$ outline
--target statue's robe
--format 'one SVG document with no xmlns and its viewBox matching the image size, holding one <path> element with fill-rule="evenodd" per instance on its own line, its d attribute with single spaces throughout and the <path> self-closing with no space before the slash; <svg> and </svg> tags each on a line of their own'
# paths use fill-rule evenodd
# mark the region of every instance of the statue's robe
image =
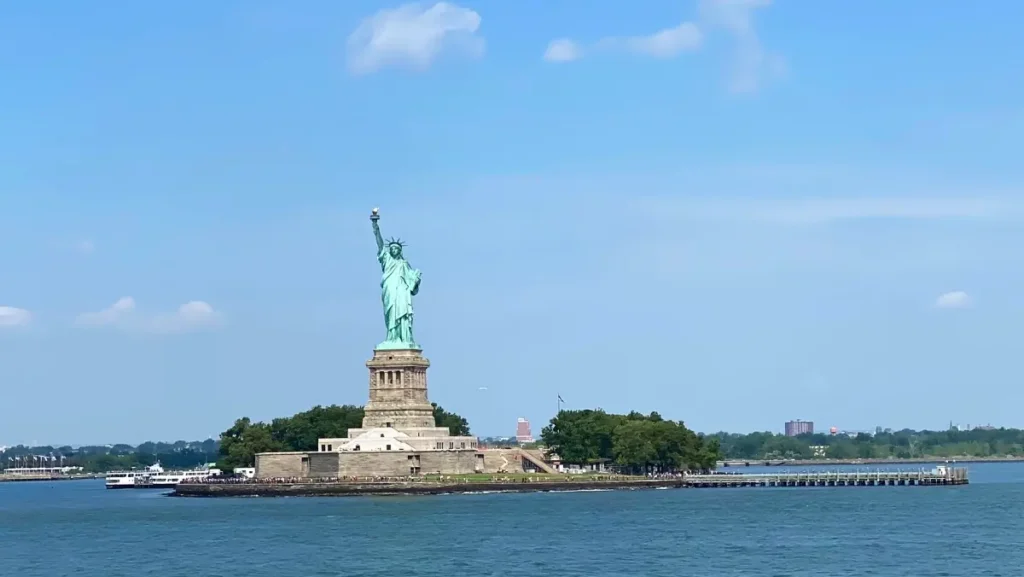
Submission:
<svg viewBox="0 0 1024 577">
<path fill-rule="evenodd" d="M 387 341 L 414 344 L 412 331 L 413 317 L 412 297 L 418 293 L 421 277 L 420 271 L 412 268 L 404 258 L 396 258 L 391 255 L 387 245 L 379 251 L 378 258 L 382 268 L 381 290 L 385 321 L 387 329 Z"/>
</svg>

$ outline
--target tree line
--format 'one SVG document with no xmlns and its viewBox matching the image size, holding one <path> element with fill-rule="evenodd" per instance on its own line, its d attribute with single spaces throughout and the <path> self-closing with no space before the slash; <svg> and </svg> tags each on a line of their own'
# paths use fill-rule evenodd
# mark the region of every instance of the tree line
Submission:
<svg viewBox="0 0 1024 577">
<path fill-rule="evenodd" d="M 192 468 L 216 461 L 219 444 L 214 438 L 203 441 L 151 442 L 145 442 L 136 446 L 126 444 L 82 446 L 75 448 L 71 446 L 31 446 L 20 445 L 0 450 L 0 469 L 27 467 L 80 467 L 84 472 L 101 473 L 113 470 L 145 468 L 159 462 L 164 468 L 185 469 Z"/>
<path fill-rule="evenodd" d="M 861 433 L 855 435 L 805 434 L 793 437 L 767 432 L 740 434 L 720 432 L 708 436 L 718 440 L 724 457 L 730 459 L 850 459 L 866 458 L 887 459 L 974 457 L 1024 457 L 1024 430 L 1009 428 L 978 428 L 973 430 L 919 431 L 908 429 L 871 434 Z"/>
<path fill-rule="evenodd" d="M 1024 457 L 1024 431 L 1010 428 L 936 431 L 906 429 L 875 434 L 844 435 L 808 434 L 792 437 L 770 432 L 696 434 L 682 423 L 663 419 L 658 413 L 611 414 L 600 410 L 561 410 L 542 431 L 539 445 L 548 447 L 567 463 L 587 464 L 606 461 L 629 472 L 678 469 L 709 470 L 717 460 L 824 459 L 891 458 Z M 348 429 L 362 427 L 363 407 L 349 405 L 320 407 L 265 423 L 240 418 L 216 440 L 164 442 L 146 442 L 136 446 L 125 444 L 81 446 L 13 446 L 0 451 L 0 469 L 19 467 L 80 467 L 87 472 L 99 473 L 121 469 L 145 468 L 158 462 L 166 469 L 187 469 L 214 462 L 224 470 L 253 465 L 257 451 L 315 451 L 318 439 L 347 437 Z M 433 405 L 436 424 L 449 428 L 454 435 L 470 435 L 467 419 Z"/>
<path fill-rule="evenodd" d="M 582 464 L 604 462 L 615 465 L 625 472 L 638 473 L 689 470 L 706 471 L 714 468 L 721 456 L 718 439 L 704 437 L 690 430 L 681 422 L 663 419 L 656 411 L 646 415 L 635 412 L 623 415 L 588 409 L 586 410 L 561 410 L 541 432 L 542 443 L 565 463 Z"/>
<path fill-rule="evenodd" d="M 269 422 L 254 422 L 247 417 L 237 419 L 234 424 L 220 435 L 218 466 L 223 470 L 230 471 L 238 467 L 252 467 L 255 462 L 255 454 L 263 452 L 292 451 L 316 451 L 318 438 L 345 438 L 350 428 L 361 428 L 364 412 L 363 406 L 347 405 L 316 406 L 309 410 L 287 417 L 276 418 Z M 465 418 L 445 410 L 433 402 L 435 426 L 448 428 L 453 436 L 470 436 L 469 424 Z"/>
</svg>

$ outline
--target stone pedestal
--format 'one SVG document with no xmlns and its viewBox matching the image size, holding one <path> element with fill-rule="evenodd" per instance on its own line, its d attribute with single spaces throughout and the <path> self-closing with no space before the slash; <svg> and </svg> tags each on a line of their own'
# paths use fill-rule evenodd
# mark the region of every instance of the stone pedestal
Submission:
<svg viewBox="0 0 1024 577">
<path fill-rule="evenodd" d="M 367 364 L 370 379 L 369 400 L 365 407 L 363 429 L 392 428 L 400 430 L 436 429 L 433 410 L 427 395 L 427 368 L 431 365 L 419 349 L 398 350 L 378 350 Z"/>
</svg>

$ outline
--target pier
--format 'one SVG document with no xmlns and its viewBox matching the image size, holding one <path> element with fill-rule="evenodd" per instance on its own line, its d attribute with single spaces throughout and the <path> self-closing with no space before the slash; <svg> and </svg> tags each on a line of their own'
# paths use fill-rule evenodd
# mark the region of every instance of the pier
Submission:
<svg viewBox="0 0 1024 577">
<path fill-rule="evenodd" d="M 513 479 L 496 477 L 489 480 L 452 476 L 441 481 L 418 478 L 396 479 L 335 480 L 315 479 L 259 480 L 219 482 L 213 479 L 179 484 L 171 494 L 180 497 L 285 496 L 426 495 L 465 493 L 522 492 L 561 492 L 565 491 L 712 488 L 856 487 L 901 486 L 951 486 L 968 484 L 967 469 L 941 466 L 933 470 L 878 472 L 809 472 L 754 474 L 703 474 L 652 478 L 617 476 L 596 478 L 585 475 L 529 475 Z"/>
<path fill-rule="evenodd" d="M 966 468 L 958 468 L 942 466 L 932 470 L 910 471 L 841 471 L 782 473 L 689 475 L 685 479 L 687 486 L 694 488 L 764 487 L 843 487 L 866 486 L 918 486 L 965 485 L 969 482 Z"/>
</svg>

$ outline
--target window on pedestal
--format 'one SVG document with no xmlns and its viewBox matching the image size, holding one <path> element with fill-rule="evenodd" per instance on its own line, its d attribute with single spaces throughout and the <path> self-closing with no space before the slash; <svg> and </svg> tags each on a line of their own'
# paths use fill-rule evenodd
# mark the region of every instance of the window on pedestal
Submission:
<svg viewBox="0 0 1024 577">
<path fill-rule="evenodd" d="M 386 446 L 386 450 L 389 451 L 391 450 L 391 445 L 389 444 L 387 445 Z"/>
</svg>

